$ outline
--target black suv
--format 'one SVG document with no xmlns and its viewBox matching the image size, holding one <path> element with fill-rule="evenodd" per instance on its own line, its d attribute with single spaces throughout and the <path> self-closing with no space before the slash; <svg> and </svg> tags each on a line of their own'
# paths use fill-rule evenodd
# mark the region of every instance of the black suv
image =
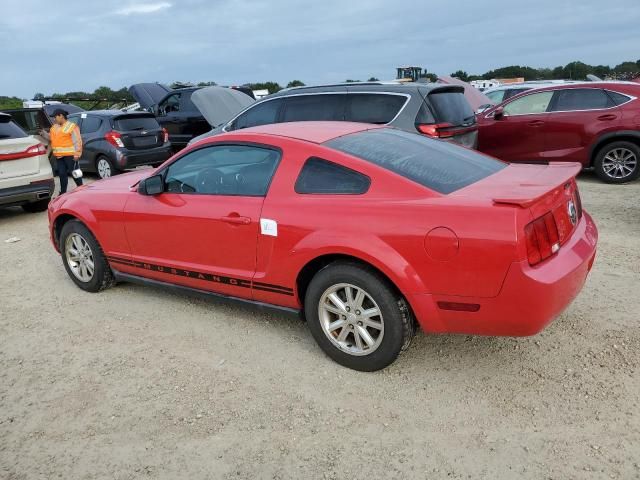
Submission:
<svg viewBox="0 0 640 480">
<path fill-rule="evenodd" d="M 96 173 L 102 178 L 107 178 L 124 170 L 143 165 L 159 165 L 171 156 L 172 151 L 167 132 L 158 123 L 154 115 L 146 112 L 136 112 L 126 113 L 116 110 L 106 110 L 102 111 L 90 111 L 69 115 L 69 120 L 79 125 L 83 144 L 83 152 L 79 163 L 82 170 Z"/>
<path fill-rule="evenodd" d="M 169 135 L 169 139 L 175 152 L 185 147 L 192 138 L 203 134 L 211 130 L 211 126 L 201 112 L 191 100 L 192 94 L 204 87 L 190 87 L 174 89 L 162 84 L 152 83 L 143 83 L 130 86 L 129 91 L 139 104 L 141 108 L 155 114 L 160 125 L 166 129 Z M 255 100 L 252 90 L 246 86 L 241 87 L 227 87 L 243 93 L 253 100 Z"/>
<path fill-rule="evenodd" d="M 477 127 L 474 112 L 465 97 L 463 86 L 432 83 L 396 83 L 364 82 L 323 86 L 291 88 L 281 91 L 255 103 L 224 125 L 219 126 L 207 134 L 193 140 L 193 142 L 210 135 L 266 124 L 297 121 L 347 121 L 388 125 L 407 131 L 452 141 L 471 148 L 477 147 Z"/>
</svg>

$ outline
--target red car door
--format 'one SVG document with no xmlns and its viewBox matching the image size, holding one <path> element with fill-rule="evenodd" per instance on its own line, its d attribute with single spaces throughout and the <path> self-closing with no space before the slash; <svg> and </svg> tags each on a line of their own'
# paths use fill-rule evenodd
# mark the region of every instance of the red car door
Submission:
<svg viewBox="0 0 640 480">
<path fill-rule="evenodd" d="M 509 162 L 541 161 L 544 157 L 544 126 L 548 116 L 547 112 L 553 93 L 552 91 L 537 92 L 529 93 L 509 101 L 481 115 L 481 119 L 479 123 L 479 150 L 502 160 Z M 499 109 L 503 110 L 501 115 Z"/>
<path fill-rule="evenodd" d="M 133 195 L 125 206 L 126 231 L 132 254 L 133 266 L 122 266 L 129 272 L 162 281 L 245 298 L 251 298 L 251 282 L 255 271 L 257 238 L 260 230 L 260 216 L 267 189 L 280 159 L 280 152 L 269 148 L 252 145 L 211 145 L 190 151 L 166 167 L 163 172 L 165 191 L 155 196 Z"/>
<path fill-rule="evenodd" d="M 544 159 L 551 161 L 566 161 L 579 162 L 588 167 L 590 160 L 590 148 L 594 140 L 601 134 L 616 130 L 620 120 L 620 110 L 602 88 L 567 88 L 555 91 L 550 108 L 550 112 L 544 127 L 545 145 Z"/>
</svg>

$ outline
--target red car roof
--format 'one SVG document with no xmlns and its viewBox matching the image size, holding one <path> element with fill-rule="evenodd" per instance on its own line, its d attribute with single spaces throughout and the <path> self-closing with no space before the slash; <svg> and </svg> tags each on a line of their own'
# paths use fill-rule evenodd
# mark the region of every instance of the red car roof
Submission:
<svg viewBox="0 0 640 480">
<path fill-rule="evenodd" d="M 322 143 L 338 137 L 358 132 L 382 127 L 377 125 L 339 121 L 308 121 L 306 122 L 290 122 L 271 124 L 248 128 L 232 132 L 240 134 L 249 133 L 256 133 L 274 135 L 288 137 L 315 143 Z"/>
</svg>

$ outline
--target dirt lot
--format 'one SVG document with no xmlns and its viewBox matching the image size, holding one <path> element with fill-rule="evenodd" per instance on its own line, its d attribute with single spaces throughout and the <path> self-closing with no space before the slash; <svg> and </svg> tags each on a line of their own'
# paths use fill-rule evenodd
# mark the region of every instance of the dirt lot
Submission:
<svg viewBox="0 0 640 480">
<path fill-rule="evenodd" d="M 374 374 L 357 373 L 334 364 L 316 347 L 305 325 L 294 319 L 170 294 L 164 291 L 124 284 L 97 295 L 82 292 L 70 281 L 48 241 L 46 214 L 24 214 L 18 209 L 0 211 L 0 479 L 259 478 L 276 479 L 417 478 L 555 479 L 640 478 L 640 182 L 624 186 L 607 186 L 584 174 L 579 181 L 585 207 L 596 219 L 601 234 L 598 258 L 586 287 L 574 304 L 542 334 L 531 338 L 475 338 L 464 336 L 417 336 L 410 349 L 392 367 Z M 4 243 L 14 235 L 22 239 L 16 243 Z"/>
</svg>

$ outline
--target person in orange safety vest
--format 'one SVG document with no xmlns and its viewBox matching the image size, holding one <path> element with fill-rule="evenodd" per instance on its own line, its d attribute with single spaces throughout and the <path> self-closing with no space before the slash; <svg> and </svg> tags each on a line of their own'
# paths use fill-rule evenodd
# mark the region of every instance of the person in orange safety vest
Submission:
<svg viewBox="0 0 640 480">
<path fill-rule="evenodd" d="M 60 180 L 60 194 L 66 193 L 68 184 L 68 177 L 74 169 L 82 153 L 82 140 L 78 126 L 74 123 L 68 120 L 68 112 L 61 109 L 56 109 L 52 115 L 55 121 L 49 132 L 42 131 L 40 134 L 49 140 L 53 155 L 56 159 L 58 172 Z M 77 186 L 83 185 L 82 178 L 73 178 Z"/>
</svg>

